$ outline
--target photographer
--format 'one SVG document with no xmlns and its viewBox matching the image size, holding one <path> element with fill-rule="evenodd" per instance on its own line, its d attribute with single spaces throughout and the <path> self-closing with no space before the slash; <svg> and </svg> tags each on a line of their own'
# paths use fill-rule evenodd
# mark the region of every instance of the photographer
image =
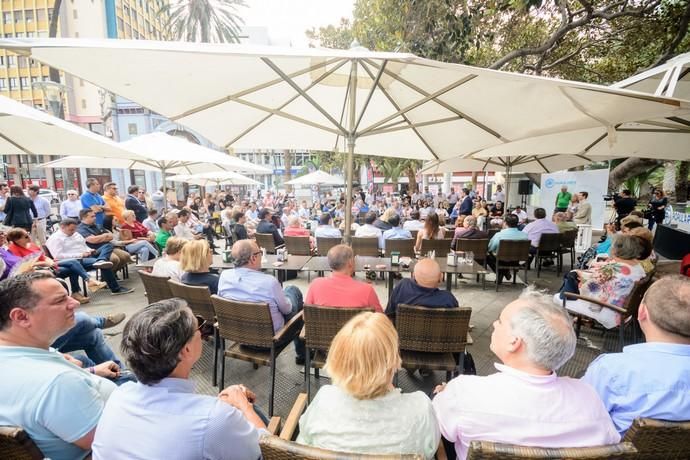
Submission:
<svg viewBox="0 0 690 460">
<path fill-rule="evenodd" d="M 630 190 L 625 189 L 619 194 L 613 194 L 614 207 L 617 213 L 616 222 L 617 228 L 620 228 L 620 223 L 621 219 L 629 215 L 636 207 L 637 203 L 636 199 L 631 196 Z"/>
</svg>

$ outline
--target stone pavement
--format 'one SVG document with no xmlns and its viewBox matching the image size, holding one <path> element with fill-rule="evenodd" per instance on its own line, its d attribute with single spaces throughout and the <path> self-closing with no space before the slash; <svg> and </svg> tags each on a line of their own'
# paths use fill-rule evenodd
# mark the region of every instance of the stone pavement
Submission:
<svg viewBox="0 0 690 460">
<path fill-rule="evenodd" d="M 461 305 L 473 307 L 471 322 L 474 326 L 471 334 L 475 343 L 467 350 L 473 355 L 479 376 L 494 373 L 495 358 L 489 349 L 493 323 L 504 306 L 518 296 L 522 288 L 521 284 L 504 283 L 496 293 L 492 283 L 493 275 L 488 275 L 487 280 L 487 290 L 482 290 L 481 283 L 476 283 L 474 279 L 461 279 L 453 290 Z M 122 296 L 111 296 L 107 288 L 93 295 L 91 303 L 83 306 L 81 310 L 93 315 L 123 312 L 129 316 L 147 305 L 143 286 L 134 268 L 130 266 L 130 278 L 121 282 L 123 286 L 136 288 L 134 293 Z M 275 415 L 286 416 L 297 395 L 305 390 L 303 368 L 294 364 L 294 349 L 290 346 L 279 356 L 276 377 Z M 257 393 L 259 406 L 267 412 L 268 407 L 267 399 L 270 386 L 270 370 L 265 367 L 254 369 L 251 363 L 227 359 L 225 385 L 243 383 Z M 602 342 L 601 331 L 592 331 L 588 338 L 581 340 L 576 355 L 558 372 L 562 375 L 581 376 L 589 362 L 601 352 Z M 195 367 L 192 378 L 197 382 L 197 392 L 215 395 L 219 390 L 211 384 L 213 356 L 213 342 L 205 344 L 202 358 Z M 421 390 L 430 393 L 434 386 L 445 379 L 445 372 L 436 372 L 428 377 L 421 377 L 418 373 L 412 374 L 402 369 L 399 373 L 399 386 L 405 391 Z M 537 280 L 534 269 L 528 273 L 529 281 L 541 289 L 546 289 L 553 294 L 561 285 L 561 277 L 556 275 L 554 267 L 548 267 Z M 105 331 L 106 339 L 118 354 L 123 324 Z M 378 280 L 374 285 L 382 305 L 386 305 L 387 297 L 386 281 Z M 298 278 L 287 283 L 297 285 L 305 294 L 308 286 L 306 273 L 300 273 Z M 312 378 L 312 389 L 314 393 L 320 384 L 329 384 L 329 379 L 322 373 L 318 383 Z M 605 348 L 615 347 L 616 333 L 608 339 Z"/>
</svg>

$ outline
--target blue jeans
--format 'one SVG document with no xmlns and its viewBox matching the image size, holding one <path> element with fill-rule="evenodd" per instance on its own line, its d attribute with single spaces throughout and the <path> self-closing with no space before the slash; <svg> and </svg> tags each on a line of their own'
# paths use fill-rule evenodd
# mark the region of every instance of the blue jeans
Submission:
<svg viewBox="0 0 690 460">
<path fill-rule="evenodd" d="M 113 246 L 109 243 L 105 243 L 96 250 L 95 257 L 89 257 L 80 259 L 81 263 L 86 270 L 90 270 L 97 261 L 110 261 L 110 257 L 113 251 Z M 111 269 L 101 269 L 102 279 L 106 282 L 109 288 L 112 292 L 119 290 L 120 286 L 115 277 Z"/>
<path fill-rule="evenodd" d="M 58 262 L 58 269 L 55 275 L 60 278 L 69 278 L 72 292 L 76 293 L 80 292 L 79 277 L 87 281 L 88 281 L 90 277 L 84 268 L 79 259 L 66 259 Z"/>
<path fill-rule="evenodd" d="M 154 258 L 158 257 L 158 252 L 148 241 L 142 240 L 138 241 L 125 246 L 125 250 L 131 254 L 137 254 L 140 261 L 144 262 L 149 260 L 150 258 Z"/>
<path fill-rule="evenodd" d="M 106 319 L 102 317 L 93 317 L 78 311 L 75 315 L 75 325 L 68 331 L 56 340 L 51 346 L 59 351 L 63 353 L 79 350 L 84 350 L 87 355 L 94 363 L 99 364 L 110 360 L 116 362 L 123 369 L 125 368 L 121 361 L 118 359 L 112 350 L 105 342 L 101 329 L 104 325 Z"/>
<path fill-rule="evenodd" d="M 299 312 L 303 309 L 304 302 L 303 301 L 303 296 L 299 288 L 293 285 L 288 285 L 283 290 L 286 297 L 290 302 L 292 306 L 292 311 L 284 316 L 286 324 L 291 319 Z M 296 337 L 293 342 L 294 344 L 296 356 L 303 359 L 305 356 L 305 344 Z"/>
<path fill-rule="evenodd" d="M 126 369 L 120 367 L 121 376 L 111 380 L 118 386 L 128 382 L 136 382 L 138 381 L 135 375 Z M 82 362 L 83 368 L 93 367 L 97 364 L 85 355 L 79 353 L 73 355 L 74 358 Z"/>
</svg>

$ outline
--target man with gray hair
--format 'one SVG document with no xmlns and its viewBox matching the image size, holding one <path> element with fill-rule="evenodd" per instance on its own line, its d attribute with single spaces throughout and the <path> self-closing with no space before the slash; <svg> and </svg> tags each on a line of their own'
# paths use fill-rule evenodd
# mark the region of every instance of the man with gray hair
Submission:
<svg viewBox="0 0 690 460">
<path fill-rule="evenodd" d="M 638 310 L 637 318 L 647 342 L 626 346 L 622 353 L 602 354 L 590 364 L 583 380 L 593 386 L 603 401 L 618 431 L 623 435 L 638 416 L 675 421 L 690 420 L 690 279 L 677 275 L 661 278 L 648 289 Z"/>
<path fill-rule="evenodd" d="M 353 275 L 355 268 L 355 263 L 353 251 L 349 246 L 341 244 L 333 247 L 328 251 L 327 257 L 332 273 L 329 277 L 316 278 L 310 285 L 306 298 L 306 304 L 334 307 L 364 308 L 369 307 L 374 308 L 378 313 L 383 311 L 376 293 L 371 285 L 354 279 Z"/>
<path fill-rule="evenodd" d="M 252 405 L 256 396 L 242 385 L 234 385 L 222 390 L 218 396 L 195 394 L 193 381 L 189 379 L 191 369 L 201 357 L 203 338 L 213 334 L 213 325 L 194 315 L 184 299 L 172 298 L 152 304 L 136 313 L 125 326 L 120 349 L 140 382 L 124 385 L 113 392 L 101 416 L 92 447 L 94 459 L 135 458 L 151 458 L 255 459 L 260 457 L 258 438 L 266 426 Z M 175 445 L 174 456 L 170 452 L 170 445 Z"/>
<path fill-rule="evenodd" d="M 237 301 L 254 302 L 264 302 L 268 304 L 272 317 L 274 332 L 280 330 L 285 324 L 303 309 L 303 299 L 301 291 L 294 285 L 287 286 L 283 289 L 275 277 L 261 272 L 261 266 L 262 252 L 254 240 L 240 240 L 232 246 L 232 255 L 235 261 L 235 268 L 221 273 L 218 285 L 218 295 L 224 298 Z M 298 337 L 294 337 L 294 343 L 296 354 L 296 364 L 304 364 L 305 345 Z"/>
<path fill-rule="evenodd" d="M 493 325 L 490 349 L 504 364 L 494 364 L 499 372 L 485 377 L 462 375 L 445 384 L 436 386 L 433 404 L 443 437 L 454 443 L 458 458 L 465 460 L 471 440 L 482 440 L 530 446 L 553 447 L 581 447 L 618 443 L 620 438 L 596 392 L 588 385 L 581 381 L 556 375 L 555 371 L 575 353 L 576 337 L 569 317 L 565 311 L 552 303 L 551 297 L 529 288 L 514 301 L 507 305 Z"/>
</svg>

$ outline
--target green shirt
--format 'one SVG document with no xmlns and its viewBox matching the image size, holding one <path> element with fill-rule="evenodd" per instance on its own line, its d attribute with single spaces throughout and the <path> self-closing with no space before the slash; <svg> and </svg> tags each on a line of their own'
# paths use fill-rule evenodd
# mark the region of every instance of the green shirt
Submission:
<svg viewBox="0 0 690 460">
<path fill-rule="evenodd" d="M 559 192 L 557 196 L 556 203 L 556 207 L 559 208 L 566 208 L 569 206 L 572 196 L 572 194 L 568 192 Z"/>
<path fill-rule="evenodd" d="M 157 234 L 155 240 L 160 249 L 163 250 L 165 249 L 167 242 L 167 240 L 173 235 L 169 232 L 164 230 L 160 230 Z"/>
</svg>

